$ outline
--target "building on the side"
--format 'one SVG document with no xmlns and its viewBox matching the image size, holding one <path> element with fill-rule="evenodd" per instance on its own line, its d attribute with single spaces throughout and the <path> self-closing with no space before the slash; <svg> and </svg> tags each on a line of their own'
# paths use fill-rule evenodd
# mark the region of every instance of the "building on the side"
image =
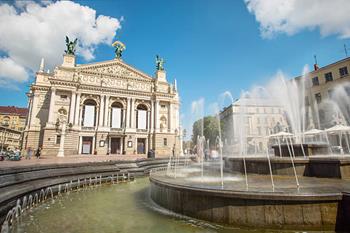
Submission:
<svg viewBox="0 0 350 233">
<path fill-rule="evenodd" d="M 248 145 L 245 149 L 247 153 L 263 153 L 267 147 L 269 139 L 268 136 L 273 133 L 286 130 L 288 126 L 284 113 L 283 108 L 276 103 L 262 99 L 240 98 L 220 112 L 220 119 L 224 126 L 223 138 L 224 144 L 224 149 L 228 150 L 227 153 L 239 153 L 239 145 L 242 144 L 241 137 L 246 141 L 242 143 Z"/>
<path fill-rule="evenodd" d="M 345 59 L 337 61 L 323 67 L 318 67 L 317 63 L 314 66 L 314 70 L 304 75 L 295 78 L 301 88 L 305 88 L 305 96 L 306 116 L 308 120 L 307 124 L 310 129 L 315 127 L 321 129 L 329 128 L 338 123 L 346 124 L 350 125 L 350 78 L 349 74 L 350 64 L 350 58 L 345 58 Z"/>
<path fill-rule="evenodd" d="M 87 64 L 76 64 L 76 59 L 73 51 L 69 49 L 63 57 L 63 64 L 55 68 L 52 73 L 44 72 L 43 60 L 28 94 L 29 104 L 29 117 L 24 133 L 23 147 L 42 148 L 42 154 L 50 156 L 64 156 L 80 154 L 115 155 L 128 155 L 135 154 L 146 155 L 150 150 L 154 151 L 156 156 L 169 156 L 175 147 L 176 154 L 180 152 L 181 128 L 180 130 L 179 113 L 180 103 L 176 83 L 170 84 L 167 79 L 166 72 L 163 67 L 163 60 L 157 56 L 157 68 L 154 77 L 143 73 L 125 62 L 121 58 L 121 53 L 125 48 L 116 47 L 116 59 Z"/>
<path fill-rule="evenodd" d="M 21 108 L 13 106 L 0 106 L 0 140 L 1 150 L 6 149 L 13 150 L 16 148 L 20 148 L 21 144 L 22 134 L 26 124 L 26 119 L 28 111 L 27 108 Z"/>
</svg>

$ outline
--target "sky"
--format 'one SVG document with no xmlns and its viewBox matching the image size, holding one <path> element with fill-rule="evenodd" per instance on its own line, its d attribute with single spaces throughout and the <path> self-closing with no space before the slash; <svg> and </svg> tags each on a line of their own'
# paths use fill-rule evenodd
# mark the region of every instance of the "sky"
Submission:
<svg viewBox="0 0 350 233">
<path fill-rule="evenodd" d="M 256 85 L 263 85 L 280 70 L 289 78 L 301 75 L 304 65 L 313 66 L 315 54 L 320 67 L 345 57 L 344 43 L 350 48 L 350 1 L 346 0 L 222 0 L 218 1 L 214 0 L 96 0 L 70 2 L 48 1 L 0 1 L 0 105 L 26 106 L 27 102 L 26 94 L 40 64 L 41 57 L 45 57 L 46 67 L 51 70 L 56 66 L 61 64 L 65 46 L 65 35 L 78 39 L 77 63 L 86 63 L 113 59 L 114 53 L 111 43 L 116 40 L 122 41 L 127 47 L 122 57 L 125 62 L 150 75 L 155 75 L 155 55 L 158 54 L 166 60 L 165 67 L 169 83 L 176 79 L 181 99 L 181 113 L 184 127 L 189 129 L 194 119 L 191 109 L 192 102 L 203 98 L 207 107 L 217 101 L 221 93 L 229 90 L 235 99 L 239 97 L 242 90 L 247 90 Z"/>
</svg>

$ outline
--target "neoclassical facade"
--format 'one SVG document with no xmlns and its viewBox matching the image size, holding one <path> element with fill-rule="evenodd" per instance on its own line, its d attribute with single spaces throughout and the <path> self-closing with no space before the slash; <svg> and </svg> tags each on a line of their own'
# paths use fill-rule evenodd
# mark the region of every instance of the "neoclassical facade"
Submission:
<svg viewBox="0 0 350 233">
<path fill-rule="evenodd" d="M 65 156 L 81 154 L 116 155 L 147 154 L 150 149 L 154 151 L 156 156 L 169 156 L 175 147 L 175 153 L 179 153 L 181 141 L 179 117 L 179 95 L 177 91 L 176 83 L 168 84 L 164 69 L 157 69 L 154 78 L 127 64 L 119 58 L 111 60 L 89 64 L 75 64 L 75 55 L 65 54 L 63 58 L 63 64 L 55 68 L 53 73 L 44 72 L 44 66 L 43 61 L 28 94 L 29 104 L 29 112 L 23 140 L 23 148 L 31 147 L 35 149 L 41 145 L 43 155 L 54 156 Z"/>
</svg>

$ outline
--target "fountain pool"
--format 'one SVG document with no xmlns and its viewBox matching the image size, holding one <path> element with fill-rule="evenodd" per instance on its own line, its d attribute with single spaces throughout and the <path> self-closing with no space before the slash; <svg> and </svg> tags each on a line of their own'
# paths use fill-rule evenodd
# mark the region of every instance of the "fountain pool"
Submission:
<svg viewBox="0 0 350 233">
<path fill-rule="evenodd" d="M 41 205 L 26 212 L 15 226 L 11 232 L 15 232 L 20 233 L 24 232 L 31 233 L 65 232 L 84 233 L 94 232 L 105 233 L 125 232 L 130 233 L 136 232 L 169 233 L 197 233 L 195 232 L 220 233 L 232 232 L 239 233 L 245 233 L 282 232 L 280 231 L 262 230 L 252 229 L 232 228 L 225 226 L 194 219 L 176 214 L 160 207 L 153 203 L 149 196 L 149 183 L 148 178 L 141 178 L 133 182 L 115 185 L 104 185 L 89 189 L 80 191 L 71 192 L 53 200 L 49 200 Z"/>
</svg>

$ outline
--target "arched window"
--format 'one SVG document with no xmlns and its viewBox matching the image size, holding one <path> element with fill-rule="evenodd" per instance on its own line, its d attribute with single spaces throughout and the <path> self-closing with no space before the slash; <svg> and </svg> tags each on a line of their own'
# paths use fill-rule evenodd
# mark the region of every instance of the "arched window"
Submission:
<svg viewBox="0 0 350 233">
<path fill-rule="evenodd" d="M 145 105 L 141 104 L 137 106 L 137 112 L 136 117 L 137 129 L 147 129 L 147 107 Z"/>
<path fill-rule="evenodd" d="M 111 107 L 112 107 L 111 110 L 111 128 L 122 128 L 123 122 L 122 123 L 123 119 L 122 117 L 123 115 L 123 108 L 122 104 L 118 102 L 114 102 Z"/>
<path fill-rule="evenodd" d="M 96 105 L 97 105 L 95 101 L 91 99 L 89 99 L 84 101 L 83 114 L 83 126 L 88 127 L 94 127 L 96 124 Z"/>
</svg>

